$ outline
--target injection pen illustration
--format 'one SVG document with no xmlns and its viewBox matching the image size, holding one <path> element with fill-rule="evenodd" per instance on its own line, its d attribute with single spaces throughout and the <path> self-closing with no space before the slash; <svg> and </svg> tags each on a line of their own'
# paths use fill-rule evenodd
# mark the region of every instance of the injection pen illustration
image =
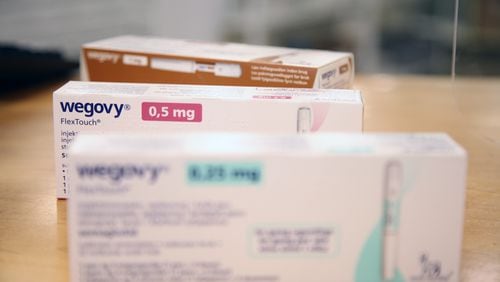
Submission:
<svg viewBox="0 0 500 282">
<path fill-rule="evenodd" d="M 385 170 L 384 187 L 384 223 L 385 221 L 384 229 L 383 248 L 382 267 L 384 281 L 390 281 L 395 278 L 397 267 L 398 234 L 399 230 L 399 200 L 402 187 L 402 183 L 403 173 L 401 164 L 396 161 L 391 161 L 386 164 Z"/>
<path fill-rule="evenodd" d="M 311 109 L 308 107 L 300 107 L 297 112 L 297 132 L 300 133 L 305 133 L 310 132 L 311 128 L 312 121 L 311 116 Z"/>
<path fill-rule="evenodd" d="M 212 73 L 216 76 L 225 77 L 232 77 L 237 78 L 241 76 L 242 72 L 241 68 L 239 64 L 227 63 L 218 63 L 212 64 L 200 63 L 190 60 L 175 59 L 155 58 L 151 59 L 151 68 L 156 69 L 177 72 L 190 73 L 203 72 Z"/>
</svg>

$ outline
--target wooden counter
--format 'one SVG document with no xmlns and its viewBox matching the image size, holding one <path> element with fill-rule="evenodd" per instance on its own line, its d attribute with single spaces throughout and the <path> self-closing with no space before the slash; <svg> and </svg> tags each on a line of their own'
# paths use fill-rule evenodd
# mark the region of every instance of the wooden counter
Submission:
<svg viewBox="0 0 500 282">
<path fill-rule="evenodd" d="M 453 85 L 448 78 L 430 77 L 404 77 L 377 75 L 357 78 L 356 88 L 362 89 L 365 101 L 365 131 L 446 131 L 469 151 L 469 165 L 461 277 L 462 281 L 500 281 L 500 79 L 458 79 Z M 0 281 L 68 281 L 68 263 L 66 229 L 66 201 L 55 199 L 51 92 L 63 83 L 56 83 L 18 94 L 20 98 L 0 101 Z"/>
</svg>

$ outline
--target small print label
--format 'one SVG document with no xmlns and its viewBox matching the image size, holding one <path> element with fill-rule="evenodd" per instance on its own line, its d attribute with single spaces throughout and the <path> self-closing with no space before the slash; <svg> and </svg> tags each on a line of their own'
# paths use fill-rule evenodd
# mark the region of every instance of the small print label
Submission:
<svg viewBox="0 0 500 282">
<path fill-rule="evenodd" d="M 202 122 L 202 104 L 186 103 L 168 103 L 146 102 L 142 102 L 142 120 L 149 121 L 159 121 L 182 122 Z"/>
<path fill-rule="evenodd" d="M 320 78 L 321 88 L 332 88 L 334 84 L 336 81 L 337 71 L 335 70 L 330 70 L 322 74 Z"/>
<path fill-rule="evenodd" d="M 187 180 L 189 184 L 206 185 L 258 185 L 262 180 L 262 171 L 260 163 L 232 163 L 189 163 L 187 166 Z"/>
<path fill-rule="evenodd" d="M 286 96 L 270 95 L 255 95 L 251 98 L 258 99 L 276 99 L 280 100 L 284 99 L 285 100 L 292 99 L 292 97 L 290 96 Z"/>
<path fill-rule="evenodd" d="M 122 60 L 123 60 L 123 64 L 127 65 L 140 66 L 147 66 L 148 62 L 148 58 L 145 56 L 136 55 L 124 54 Z"/>
<path fill-rule="evenodd" d="M 339 73 L 342 74 L 343 74 L 349 71 L 349 67 L 348 64 L 343 64 L 345 65 L 341 65 L 339 68 Z"/>
<path fill-rule="evenodd" d="M 321 224 L 306 226 L 301 226 L 279 225 L 267 225 L 255 226 L 251 228 L 248 240 L 250 253 L 254 256 L 264 257 L 269 256 L 304 257 L 308 256 L 323 257 L 334 257 L 338 254 L 340 245 L 340 236 L 338 228 L 333 225 L 327 225 Z"/>
<path fill-rule="evenodd" d="M 330 71 L 323 73 L 321 77 L 322 77 L 323 80 L 325 80 L 335 77 L 336 71 L 337 70 L 330 70 Z"/>
</svg>

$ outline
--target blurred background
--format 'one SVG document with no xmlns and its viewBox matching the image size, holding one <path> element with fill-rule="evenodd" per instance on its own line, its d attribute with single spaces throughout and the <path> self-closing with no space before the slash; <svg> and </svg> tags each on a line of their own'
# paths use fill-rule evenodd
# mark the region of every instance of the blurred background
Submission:
<svg viewBox="0 0 500 282">
<path fill-rule="evenodd" d="M 77 68 L 80 47 L 82 43 L 123 34 L 135 34 L 220 41 L 227 41 L 292 47 L 350 51 L 355 54 L 357 73 L 421 74 L 428 75 L 451 75 L 453 25 L 455 0 L 272 0 L 208 0 L 204 1 L 188 0 L 152 0 L 134 1 L 112 0 L 1 0 L 0 5 L 0 82 L 4 90 L 17 85 L 12 68 L 25 71 L 28 66 L 42 70 L 43 75 L 33 71 L 31 79 L 35 80 L 60 75 Z M 457 75 L 500 76 L 500 0 L 462 0 L 460 4 L 456 69 Z"/>
</svg>

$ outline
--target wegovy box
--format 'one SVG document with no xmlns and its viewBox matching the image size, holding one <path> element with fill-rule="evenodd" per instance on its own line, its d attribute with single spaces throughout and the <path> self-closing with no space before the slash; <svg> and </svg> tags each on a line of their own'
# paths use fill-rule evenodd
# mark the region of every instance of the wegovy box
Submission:
<svg viewBox="0 0 500 282">
<path fill-rule="evenodd" d="M 63 86 L 54 93 L 53 102 L 56 176 L 57 180 L 57 198 L 64 198 L 68 196 L 67 168 L 68 146 L 79 132 L 93 132 L 102 133 L 132 131 L 156 133 L 163 132 L 172 133 L 182 131 L 238 131 L 284 133 L 298 133 L 325 131 L 335 131 L 358 132 L 362 131 L 363 105 L 360 92 L 353 90 L 341 90 L 266 88 L 214 86 L 167 85 L 84 82 L 72 81 Z"/>
<path fill-rule="evenodd" d="M 120 36 L 84 44 L 81 53 L 81 80 L 100 81 L 166 83 L 276 87 L 309 88 L 349 88 L 352 84 L 354 73 L 353 55 L 350 53 L 265 46 L 260 46 L 232 43 L 208 42 L 139 36 Z"/>
<path fill-rule="evenodd" d="M 79 136 L 71 151 L 70 176 L 72 192 L 69 202 L 69 244 L 72 281 L 112 280 L 149 281 L 325 281 L 458 281 L 463 220 L 466 155 L 462 148 L 444 134 L 325 134 L 285 136 L 212 133 L 176 136 Z"/>
</svg>

